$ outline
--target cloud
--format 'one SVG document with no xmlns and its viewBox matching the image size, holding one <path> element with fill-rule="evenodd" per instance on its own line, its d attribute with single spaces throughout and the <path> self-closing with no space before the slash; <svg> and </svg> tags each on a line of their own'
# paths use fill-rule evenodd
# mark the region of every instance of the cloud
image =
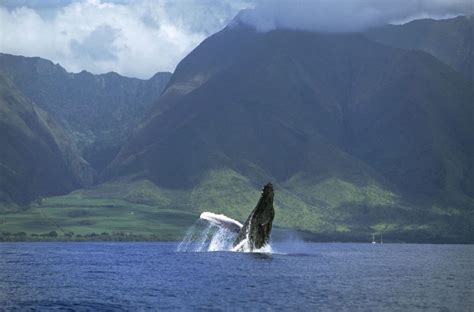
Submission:
<svg viewBox="0 0 474 312">
<path fill-rule="evenodd" d="M 281 28 L 336 32 L 357 31 L 376 25 L 405 22 L 415 18 L 426 17 L 442 18 L 462 14 L 473 14 L 474 1 L 469 0 L 246 0 L 80 0 L 2 0 L 0 7 L 0 52 L 29 56 L 39 56 L 59 63 L 69 71 L 78 72 L 84 69 L 94 73 L 114 71 L 126 76 L 147 78 L 159 71 L 174 71 L 176 64 L 204 39 L 227 25 L 240 10 L 244 9 L 236 19 L 253 26 L 261 32 Z"/>
<path fill-rule="evenodd" d="M 121 30 L 113 28 L 105 24 L 100 26 L 99 26 L 80 42 L 74 39 L 70 40 L 70 48 L 73 55 L 77 58 L 85 58 L 89 61 L 114 61 L 118 59 L 118 53 L 120 52 L 120 48 L 115 46 L 115 42 L 117 38 L 121 33 Z"/>
<path fill-rule="evenodd" d="M 474 14 L 474 1 L 470 0 L 297 0 L 293 1 L 287 0 L 263 0 L 258 2 L 254 8 L 245 10 L 240 13 L 236 20 L 255 27 L 259 31 L 265 32 L 278 28 L 328 32 L 354 32 L 363 30 L 370 27 L 392 23 L 402 23 L 418 18 L 445 18 L 465 14 Z"/>
<path fill-rule="evenodd" d="M 248 7 L 247 0 L 230 0 L 176 1 L 158 0 L 128 1 L 124 0 L 108 1 L 90 0 L 86 1 L 30 0 L 14 1 L 6 0 L 0 8 L 0 52 L 29 56 L 39 56 L 59 63 L 69 71 L 77 72 L 85 69 L 94 73 L 114 71 L 127 76 L 147 78 L 159 71 L 173 71 L 178 62 L 204 39 L 208 36 L 224 27 L 242 8 Z"/>
</svg>

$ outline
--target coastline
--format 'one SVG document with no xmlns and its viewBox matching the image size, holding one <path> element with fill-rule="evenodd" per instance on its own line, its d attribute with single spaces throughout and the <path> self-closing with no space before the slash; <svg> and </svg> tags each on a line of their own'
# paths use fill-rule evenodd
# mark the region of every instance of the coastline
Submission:
<svg viewBox="0 0 474 312">
<path fill-rule="evenodd" d="M 132 233 L 100 233 L 102 234 L 91 233 L 82 235 L 80 234 L 64 234 L 51 231 L 51 232 L 42 234 L 26 233 L 22 232 L 18 233 L 0 233 L 0 243 L 23 242 L 36 242 L 40 243 L 47 242 L 178 242 L 182 241 L 184 234 L 178 237 L 174 236 L 154 234 L 149 235 Z M 343 235 L 319 234 L 296 231 L 287 232 L 280 229 L 272 238 L 273 241 L 280 242 L 336 243 L 371 243 L 367 235 Z M 398 234 L 392 236 L 384 234 L 383 244 L 377 241 L 377 245 L 390 244 L 432 244 L 441 245 L 445 244 L 462 245 L 470 245 L 474 244 L 474 240 L 454 238 L 448 239 L 444 237 L 436 237 L 417 239 L 411 235 L 405 236 Z"/>
</svg>

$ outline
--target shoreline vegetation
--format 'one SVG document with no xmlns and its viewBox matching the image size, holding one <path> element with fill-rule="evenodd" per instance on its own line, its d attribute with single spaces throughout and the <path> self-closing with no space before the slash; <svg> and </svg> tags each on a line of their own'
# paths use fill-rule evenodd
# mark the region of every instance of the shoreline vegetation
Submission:
<svg viewBox="0 0 474 312">
<path fill-rule="evenodd" d="M 104 241 L 102 242 L 113 241 L 118 242 L 122 241 L 126 242 L 155 241 L 176 241 L 172 239 L 167 239 L 158 235 L 148 235 L 128 233 L 110 233 L 106 232 L 100 233 L 76 234 L 72 232 L 64 233 L 59 233 L 56 231 L 49 231 L 51 232 L 41 234 L 20 232 L 15 233 L 5 232 L 0 233 L 0 242 L 93 242 L 98 241 L 96 242 Z"/>
<path fill-rule="evenodd" d="M 202 211 L 216 211 L 237 220 L 243 220 L 255 205 L 259 192 L 242 177 L 231 171 L 220 171 L 200 182 L 197 188 L 191 192 L 172 191 L 160 188 L 148 181 L 118 181 L 106 183 L 89 189 L 78 190 L 66 195 L 42 198 L 22 207 L 5 207 L 0 210 L 0 242 L 97 241 L 181 241 L 189 228 L 194 225 Z M 333 187 L 306 190 L 296 194 L 280 187 L 277 194 L 275 230 L 272 235 L 273 240 L 284 241 L 293 240 L 319 242 L 352 242 L 371 243 L 373 234 L 378 243 L 382 234 L 384 243 L 435 243 L 474 244 L 474 235 L 469 235 L 471 215 L 465 210 L 446 209 L 436 206 L 414 207 L 397 200 L 389 201 L 382 191 L 375 192 L 373 188 L 349 187 L 347 183 L 340 182 Z M 315 198 L 324 199 L 315 206 L 306 205 L 298 194 L 312 194 Z"/>
<path fill-rule="evenodd" d="M 181 241 L 184 235 L 180 237 L 155 234 L 147 234 L 116 232 L 110 232 L 79 234 L 71 232 L 62 233 L 54 230 L 49 232 L 40 234 L 34 233 L 18 232 L 14 233 L 6 232 L 0 232 L 0 243 L 11 242 L 177 242 Z M 279 242 L 298 242 L 329 243 L 371 243 L 370 235 L 351 235 L 317 234 L 308 232 L 283 229 L 277 229 L 275 235 L 271 240 Z M 397 235 L 393 236 L 387 235 L 383 235 L 383 243 L 428 244 L 454 244 L 458 245 L 469 244 L 473 244 L 473 241 L 461 241 L 458 239 L 448 239 L 440 237 L 431 237 L 425 236 L 419 239 L 416 239 L 410 235 Z M 376 234 L 376 243 L 380 245 L 380 234 Z"/>
</svg>

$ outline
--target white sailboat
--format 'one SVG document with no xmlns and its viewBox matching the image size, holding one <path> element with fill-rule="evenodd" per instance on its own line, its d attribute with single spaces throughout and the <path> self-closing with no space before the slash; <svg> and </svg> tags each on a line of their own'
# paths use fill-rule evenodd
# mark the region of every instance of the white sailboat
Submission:
<svg viewBox="0 0 474 312">
<path fill-rule="evenodd" d="M 376 244 L 375 238 L 375 234 L 373 234 L 372 237 L 372 244 Z"/>
</svg>

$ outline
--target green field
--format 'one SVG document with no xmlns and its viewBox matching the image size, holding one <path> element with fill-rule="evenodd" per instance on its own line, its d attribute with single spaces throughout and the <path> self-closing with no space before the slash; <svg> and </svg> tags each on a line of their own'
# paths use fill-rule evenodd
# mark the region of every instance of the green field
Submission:
<svg viewBox="0 0 474 312">
<path fill-rule="evenodd" d="M 21 232 L 40 234 L 56 231 L 61 235 L 71 232 L 78 235 L 109 233 L 117 233 L 153 236 L 163 240 L 175 240 L 182 237 L 184 229 L 195 221 L 198 216 L 192 213 L 168 209 L 161 209 L 151 206 L 131 203 L 126 201 L 120 200 L 82 199 L 75 195 L 47 198 L 42 206 L 33 206 L 25 212 L 5 215 L 1 216 L 1 223 L 2 232 L 8 232 L 12 233 Z M 74 201 L 68 201 L 73 197 Z"/>
</svg>

